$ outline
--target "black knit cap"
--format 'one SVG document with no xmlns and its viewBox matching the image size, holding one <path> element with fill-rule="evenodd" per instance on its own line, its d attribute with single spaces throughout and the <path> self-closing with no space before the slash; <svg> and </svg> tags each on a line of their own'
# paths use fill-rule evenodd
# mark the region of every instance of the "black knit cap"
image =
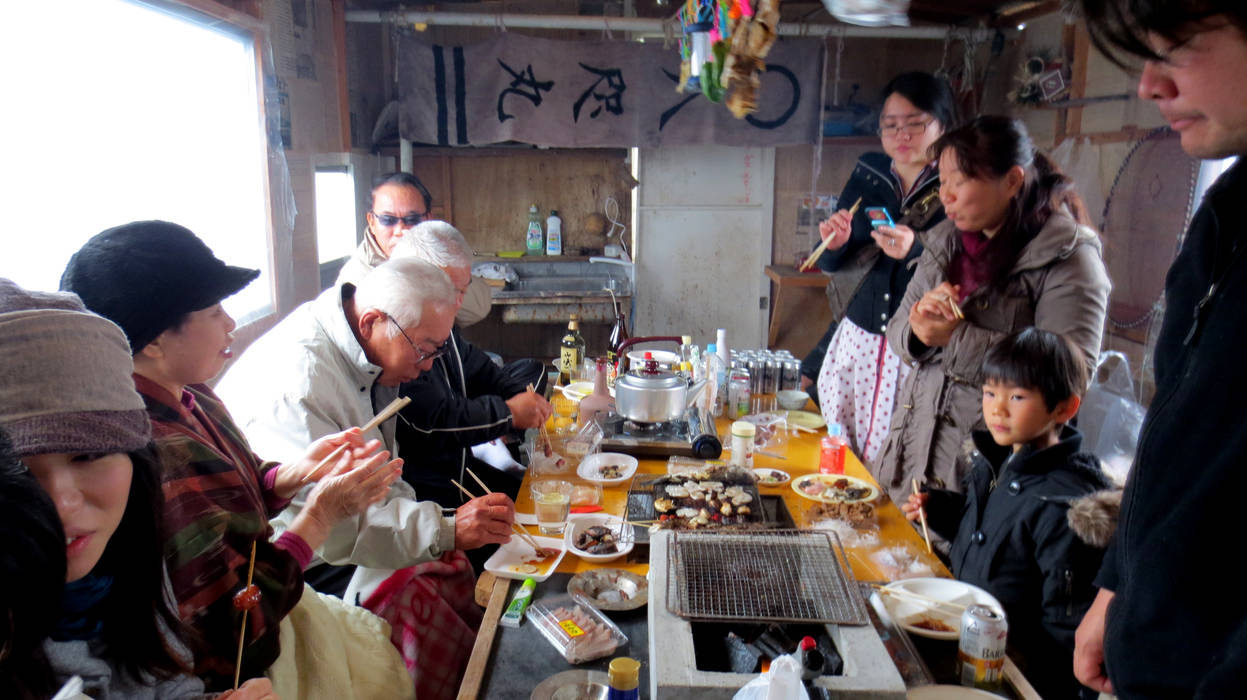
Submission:
<svg viewBox="0 0 1247 700">
<path fill-rule="evenodd" d="M 186 314 L 209 307 L 238 292 L 259 276 L 259 270 L 230 266 L 216 258 L 208 246 L 185 227 L 164 221 L 139 221 L 108 229 L 91 238 L 70 260 L 60 282 L 60 289 L 76 293 L 90 310 L 112 320 L 125 331 L 133 353 L 137 353 L 166 330 L 175 327 Z"/>
</svg>

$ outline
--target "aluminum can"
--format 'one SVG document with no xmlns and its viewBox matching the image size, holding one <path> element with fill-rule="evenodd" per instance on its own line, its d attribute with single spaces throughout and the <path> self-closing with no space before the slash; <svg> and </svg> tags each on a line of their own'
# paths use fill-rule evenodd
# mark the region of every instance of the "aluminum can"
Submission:
<svg viewBox="0 0 1247 700">
<path fill-rule="evenodd" d="M 776 359 L 767 359 L 765 369 L 764 393 L 769 394 L 773 394 L 778 392 L 782 370 L 781 360 Z"/>
<path fill-rule="evenodd" d="M 765 393 L 764 389 L 765 383 L 766 362 L 764 358 L 756 357 L 751 357 L 748 363 L 751 393 L 757 395 Z"/>
<path fill-rule="evenodd" d="M 751 379 L 749 371 L 743 367 L 733 370 L 729 379 L 727 416 L 734 419 L 742 417 L 749 414 L 751 403 Z"/>
<path fill-rule="evenodd" d="M 970 605 L 962 615 L 958 656 L 958 674 L 961 685 L 992 691 L 1000 691 L 1003 685 L 1003 673 L 1008 625 L 1003 613 L 982 605 Z"/>
<path fill-rule="evenodd" d="M 780 390 L 800 389 L 800 369 L 801 365 L 800 361 L 793 359 L 784 360 L 780 384 Z"/>
</svg>

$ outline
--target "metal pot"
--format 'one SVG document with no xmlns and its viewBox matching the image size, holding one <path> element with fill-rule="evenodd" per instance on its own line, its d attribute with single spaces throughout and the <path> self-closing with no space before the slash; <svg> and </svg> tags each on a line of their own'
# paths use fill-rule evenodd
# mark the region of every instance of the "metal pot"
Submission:
<svg viewBox="0 0 1247 700">
<path fill-rule="evenodd" d="M 649 373 L 639 370 L 625 373 L 617 379 L 615 385 L 615 396 L 616 412 L 623 417 L 636 422 L 653 423 L 672 421 L 682 417 L 705 382 L 701 380 L 689 386 L 683 378 L 671 372 L 662 371 Z"/>
</svg>

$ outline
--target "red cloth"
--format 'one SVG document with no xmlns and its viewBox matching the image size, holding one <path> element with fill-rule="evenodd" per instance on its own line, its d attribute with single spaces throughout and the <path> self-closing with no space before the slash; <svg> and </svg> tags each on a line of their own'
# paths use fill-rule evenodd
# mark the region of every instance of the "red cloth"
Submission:
<svg viewBox="0 0 1247 700">
<path fill-rule="evenodd" d="M 484 613 L 474 601 L 475 576 L 469 561 L 462 551 L 454 550 L 443 555 L 440 559 L 399 570 L 383 582 L 363 604 L 365 608 L 386 620 L 392 627 L 391 641 L 399 651 L 416 688 L 416 697 L 422 700 L 449 700 L 456 697 Z"/>
<path fill-rule="evenodd" d="M 980 286 L 990 283 L 994 258 L 994 250 L 991 246 L 992 240 L 980 232 L 959 231 L 961 247 L 954 255 L 948 277 L 950 284 L 960 285 L 958 302 L 964 302 L 967 297 Z"/>
</svg>

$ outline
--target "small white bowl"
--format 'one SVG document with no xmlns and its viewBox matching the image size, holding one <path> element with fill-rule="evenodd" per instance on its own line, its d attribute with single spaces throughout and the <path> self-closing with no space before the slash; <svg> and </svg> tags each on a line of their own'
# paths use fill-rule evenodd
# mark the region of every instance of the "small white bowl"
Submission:
<svg viewBox="0 0 1247 700">
<path fill-rule="evenodd" d="M 567 525 L 564 536 L 567 550 L 586 561 L 596 563 L 609 562 L 626 556 L 634 547 L 635 538 L 633 527 L 617 516 L 600 514 L 591 514 L 573 515 Z M 609 554 L 593 554 L 575 547 L 575 543 L 580 534 L 591 526 L 602 526 L 618 534 L 617 551 Z"/>
<path fill-rule="evenodd" d="M 778 404 L 783 408 L 789 410 L 803 410 L 810 398 L 809 394 L 805 391 L 792 389 L 777 392 L 776 397 Z"/>
<path fill-rule="evenodd" d="M 620 453 L 603 452 L 587 455 L 580 463 L 577 469 L 577 475 L 584 480 L 610 486 L 622 484 L 632 478 L 638 467 L 638 461 L 635 457 Z M 620 477 L 606 478 L 601 475 L 602 467 L 617 466 L 621 468 Z"/>
</svg>

